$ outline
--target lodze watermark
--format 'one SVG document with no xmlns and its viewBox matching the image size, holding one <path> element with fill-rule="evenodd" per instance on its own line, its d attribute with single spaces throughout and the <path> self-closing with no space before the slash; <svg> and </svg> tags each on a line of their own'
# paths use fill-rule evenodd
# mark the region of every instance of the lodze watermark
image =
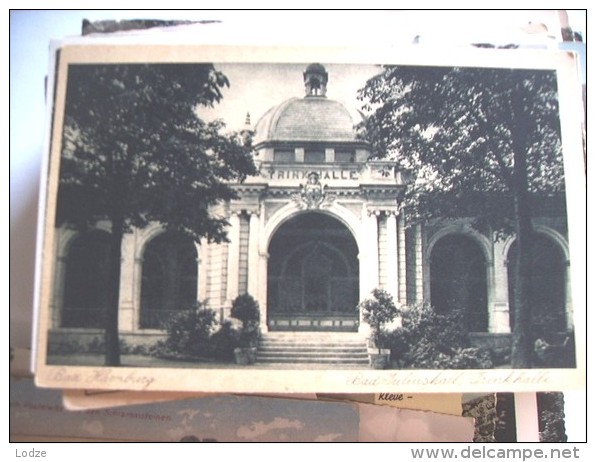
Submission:
<svg viewBox="0 0 596 462">
<path fill-rule="evenodd" d="M 34 448 L 32 448 L 28 450 L 20 449 L 16 449 L 16 457 L 19 458 L 43 458 L 47 457 L 47 452 L 44 450 L 37 450 Z"/>
<path fill-rule="evenodd" d="M 462 449 L 445 448 L 437 449 L 423 448 L 425 449 L 411 449 L 411 454 L 414 459 L 518 459 L 524 461 L 534 459 L 579 459 L 579 448 L 575 447 L 567 448 L 500 448 L 480 446 L 467 446 Z"/>
</svg>

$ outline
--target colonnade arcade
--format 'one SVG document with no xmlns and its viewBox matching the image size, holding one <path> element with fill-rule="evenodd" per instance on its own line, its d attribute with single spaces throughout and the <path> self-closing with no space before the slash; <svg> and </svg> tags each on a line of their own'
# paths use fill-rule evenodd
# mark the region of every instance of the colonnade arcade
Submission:
<svg viewBox="0 0 596 462">
<path fill-rule="evenodd" d="M 514 237 L 495 242 L 461 222 L 439 228 L 415 226 L 407 228 L 395 205 L 376 204 L 369 198 L 356 195 L 311 209 L 295 201 L 280 203 L 276 194 L 268 194 L 260 187 L 261 204 L 251 210 L 241 201 L 228 207 L 230 243 L 201 245 L 156 226 L 126 234 L 123 245 L 120 303 L 120 328 L 122 332 L 157 333 L 171 314 L 204 299 L 225 318 L 236 295 L 248 292 L 260 303 L 263 330 L 320 330 L 355 331 L 362 327 L 356 305 L 376 287 L 386 289 L 399 304 L 432 303 L 440 313 L 455 308 L 464 310 L 467 330 L 471 332 L 508 333 L 514 324 L 512 270 L 516 246 Z M 109 225 L 103 224 L 95 230 L 82 234 L 66 229 L 59 231 L 53 315 L 53 327 L 63 331 L 101 328 L 102 312 L 107 305 L 107 269 Z M 534 323 L 540 328 L 571 328 L 572 310 L 569 289 L 567 246 L 564 236 L 550 227 L 537 225 L 533 262 Z"/>
</svg>

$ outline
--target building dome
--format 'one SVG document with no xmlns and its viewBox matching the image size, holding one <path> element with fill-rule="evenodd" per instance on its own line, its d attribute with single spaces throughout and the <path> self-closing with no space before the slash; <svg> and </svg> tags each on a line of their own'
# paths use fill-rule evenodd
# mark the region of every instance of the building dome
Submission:
<svg viewBox="0 0 596 462">
<path fill-rule="evenodd" d="M 326 97 L 328 74 L 321 64 L 315 63 L 308 66 L 303 74 L 305 87 L 305 96 L 301 98 L 291 98 L 268 110 L 256 124 L 255 129 L 254 144 L 259 145 L 280 142 L 290 143 L 305 142 L 357 142 L 355 125 L 361 121 L 361 116 L 357 111 L 348 109 L 344 104 Z"/>
<path fill-rule="evenodd" d="M 304 98 L 292 98 L 269 110 L 256 124 L 254 141 L 255 145 L 266 142 L 352 142 L 356 140 L 355 121 L 347 108 L 339 102 L 322 97 L 306 97 Z"/>
</svg>

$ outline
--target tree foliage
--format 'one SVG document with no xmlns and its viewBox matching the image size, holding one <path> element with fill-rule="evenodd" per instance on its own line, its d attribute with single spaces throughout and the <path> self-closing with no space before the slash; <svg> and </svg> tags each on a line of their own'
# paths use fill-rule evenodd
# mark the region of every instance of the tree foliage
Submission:
<svg viewBox="0 0 596 462">
<path fill-rule="evenodd" d="M 512 367 L 531 367 L 532 348 L 530 286 L 531 279 L 532 201 L 549 196 L 564 198 L 564 181 L 557 90 L 556 72 L 547 70 L 439 67 L 388 66 L 378 75 L 370 79 L 360 93 L 367 116 L 360 129 L 372 144 L 375 157 L 394 159 L 398 167 L 412 174 L 402 204 L 406 221 L 422 223 L 432 220 L 468 217 L 480 231 L 495 231 L 499 235 L 515 233 L 518 250 L 515 266 L 513 294 L 516 324 L 513 331 Z"/>
<path fill-rule="evenodd" d="M 488 225 L 510 232 L 514 226 L 513 201 L 515 186 L 515 152 L 526 154 L 528 189 L 530 194 L 559 195 L 564 191 L 563 170 L 556 78 L 554 71 L 512 69 L 387 66 L 382 73 L 369 80 L 359 94 L 368 115 L 361 128 L 373 146 L 374 157 L 393 159 L 400 168 L 413 174 L 407 189 L 404 204 L 408 212 L 405 217 L 411 222 L 423 222 L 433 218 L 476 217 L 478 226 Z"/>
<path fill-rule="evenodd" d="M 57 207 L 57 225 L 73 226 L 79 229 L 92 226 L 99 220 L 106 220 L 111 224 L 110 279 L 110 301 L 106 316 L 106 364 L 119 366 L 118 332 L 119 286 L 122 236 L 133 227 L 142 227 L 156 221 L 166 228 L 182 233 L 197 241 L 201 239 L 218 242 L 226 240 L 227 220 L 213 213 L 213 205 L 237 197 L 231 184 L 257 172 L 250 151 L 250 137 L 224 133 L 224 124 L 220 121 L 207 122 L 198 117 L 197 110 L 202 106 L 213 106 L 223 98 L 222 89 L 229 85 L 227 78 L 210 64 L 79 64 L 69 65 Z"/>
<path fill-rule="evenodd" d="M 256 172 L 248 147 L 241 142 L 236 134 L 223 134 L 224 125 L 221 121 L 205 122 L 196 115 L 199 106 L 212 106 L 222 99 L 222 89 L 229 85 L 227 78 L 210 64 L 145 64 L 103 65 L 77 65 L 69 67 L 58 207 L 58 222 L 84 226 L 101 219 L 113 220 L 115 213 L 122 217 L 126 229 L 156 221 L 182 232 L 197 240 L 203 237 L 217 241 L 225 240 L 225 219 L 213 216 L 209 207 L 219 202 L 234 198 L 235 194 L 228 182 L 240 180 Z"/>
</svg>

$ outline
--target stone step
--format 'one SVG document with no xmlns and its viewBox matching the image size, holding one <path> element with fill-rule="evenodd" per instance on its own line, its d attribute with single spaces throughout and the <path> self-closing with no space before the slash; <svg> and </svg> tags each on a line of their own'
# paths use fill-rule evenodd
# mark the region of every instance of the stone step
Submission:
<svg viewBox="0 0 596 462">
<path fill-rule="evenodd" d="M 323 354 L 327 354 L 331 353 L 336 354 L 353 354 L 365 352 L 367 351 L 365 347 L 351 347 L 337 346 L 331 347 L 327 345 L 321 346 L 313 346 L 298 345 L 294 346 L 260 346 L 259 351 L 271 353 L 281 353 L 290 351 L 304 353 Z"/>
<path fill-rule="evenodd" d="M 318 342 L 314 341 L 308 342 L 293 342 L 287 341 L 283 342 L 263 340 L 259 343 L 263 347 L 278 348 L 295 347 L 318 348 L 366 348 L 366 343 L 362 342 L 335 342 L 331 343 L 327 342 Z"/>
<path fill-rule="evenodd" d="M 295 363 L 322 364 L 340 364 L 353 365 L 357 364 L 366 365 L 369 363 L 368 357 L 362 358 L 340 357 L 306 357 L 284 356 L 267 357 L 259 355 L 257 362 L 266 363 Z"/>
<path fill-rule="evenodd" d="M 297 352 L 307 354 L 347 354 L 366 353 L 367 349 L 364 347 L 329 347 L 325 346 L 321 347 L 305 347 L 301 345 L 295 345 L 297 346 L 275 347 L 260 346 L 258 350 L 262 352 L 274 353 Z"/>
<path fill-rule="evenodd" d="M 257 362 L 266 363 L 293 363 L 359 365 L 368 364 L 368 357 L 365 339 L 355 333 L 333 333 L 301 332 L 276 332 L 263 335 L 258 350 Z"/>
<path fill-rule="evenodd" d="M 284 335 L 276 334 L 266 334 L 261 337 L 261 343 L 266 344 L 305 344 L 328 345 L 365 345 L 366 341 L 362 337 L 348 334 L 344 337 L 336 335 L 334 336 L 321 335 L 315 336 L 310 333 L 306 335 L 301 335 L 293 333 Z"/>
<path fill-rule="evenodd" d="M 316 363 L 331 364 L 335 363 L 348 364 L 368 364 L 369 360 L 369 357 L 331 356 L 318 357 L 312 356 L 284 355 L 266 356 L 268 355 L 259 355 L 256 362 L 280 363 Z"/>
</svg>

